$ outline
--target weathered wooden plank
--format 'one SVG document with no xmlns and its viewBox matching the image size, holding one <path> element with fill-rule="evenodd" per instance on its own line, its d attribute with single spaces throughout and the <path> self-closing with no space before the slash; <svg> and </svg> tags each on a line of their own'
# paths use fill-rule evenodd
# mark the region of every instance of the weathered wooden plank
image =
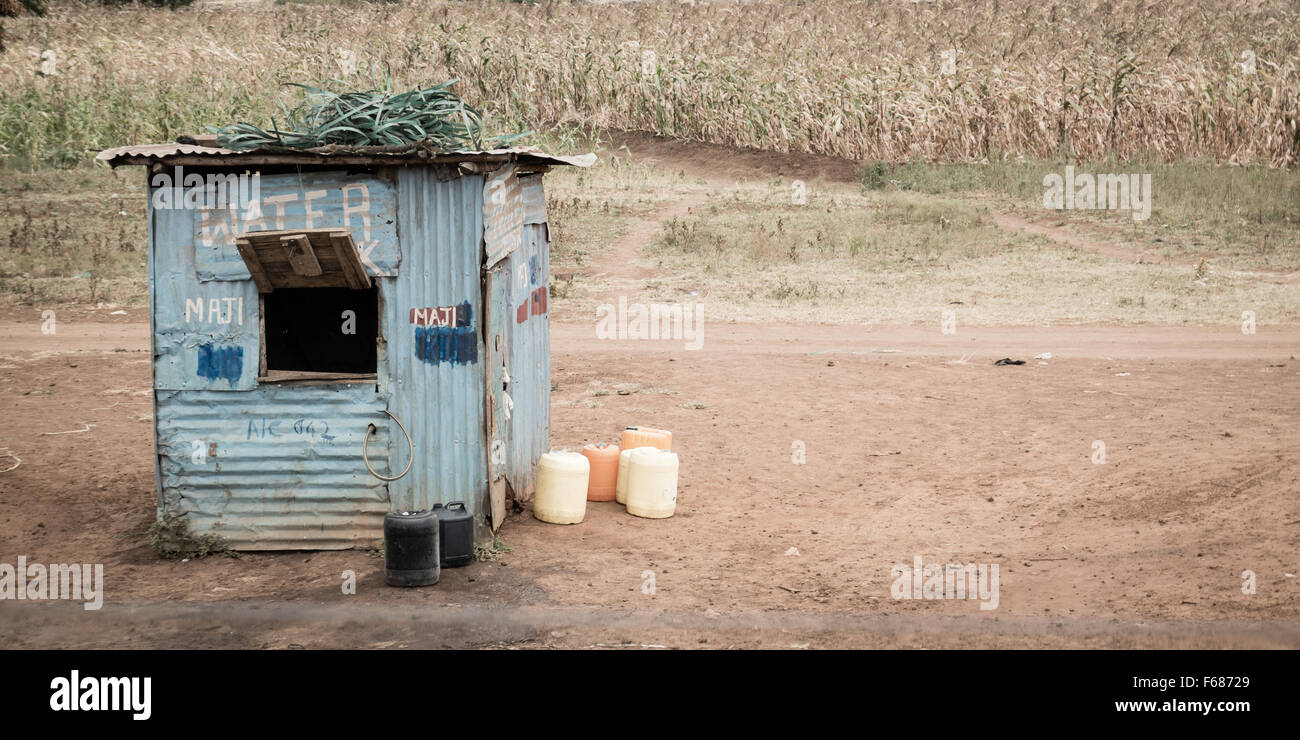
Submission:
<svg viewBox="0 0 1300 740">
<path fill-rule="evenodd" d="M 486 361 L 484 371 L 486 376 L 485 391 L 485 447 L 488 451 L 488 496 L 490 525 L 494 532 L 501 526 L 506 516 L 506 500 L 507 496 L 505 424 L 500 397 L 504 390 L 504 322 L 507 311 L 504 281 L 510 277 L 498 266 L 485 272 L 484 283 L 485 288 L 484 315 Z"/>
<path fill-rule="evenodd" d="M 274 286 L 262 266 L 260 258 L 256 250 L 247 238 L 237 238 L 235 242 L 237 248 L 258 288 L 258 293 L 269 293 L 274 290 Z"/>
<path fill-rule="evenodd" d="M 251 232 L 238 236 L 237 245 L 241 255 L 262 292 L 270 292 L 275 288 L 304 288 L 345 287 L 353 289 L 371 288 L 371 280 L 362 263 L 360 252 L 348 231 L 336 229 Z"/>
<path fill-rule="evenodd" d="M 322 268 L 317 258 L 309 237 L 303 233 L 280 236 L 279 240 L 294 273 L 308 277 L 314 277 L 322 274 Z"/>
<path fill-rule="evenodd" d="M 258 376 L 264 376 L 267 374 L 267 344 L 265 340 L 266 332 L 265 297 L 266 296 L 259 294 L 259 305 L 258 309 L 259 323 L 259 357 Z"/>
<path fill-rule="evenodd" d="M 377 381 L 377 373 L 352 373 L 301 371 L 269 370 L 257 378 L 258 382 L 289 383 L 299 382 L 304 383 L 340 382 L 363 383 L 373 383 Z"/>
<path fill-rule="evenodd" d="M 336 231 L 329 234 L 329 239 L 338 258 L 349 286 L 354 289 L 370 288 L 371 282 L 362 264 L 359 253 L 349 232 L 342 231 Z"/>
<path fill-rule="evenodd" d="M 483 238 L 485 258 L 483 264 L 486 269 L 494 266 L 520 246 L 525 215 L 522 189 L 514 166 L 506 166 L 495 172 L 485 182 L 483 193 L 483 217 L 484 227 Z"/>
</svg>

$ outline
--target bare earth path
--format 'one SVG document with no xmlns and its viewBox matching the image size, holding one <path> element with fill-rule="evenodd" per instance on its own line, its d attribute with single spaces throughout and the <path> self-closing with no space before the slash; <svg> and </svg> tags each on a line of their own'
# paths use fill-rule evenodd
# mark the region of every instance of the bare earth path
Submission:
<svg viewBox="0 0 1300 740">
<path fill-rule="evenodd" d="M 586 271 L 593 277 L 603 281 L 607 290 L 615 291 L 634 281 L 653 275 L 653 270 L 637 263 L 642 249 L 656 237 L 663 222 L 688 215 L 692 209 L 704 203 L 707 198 L 705 192 L 697 191 L 680 200 L 674 201 L 657 211 L 652 218 L 635 222 L 629 231 L 615 242 L 606 253 L 599 255 L 597 264 Z"/>
</svg>

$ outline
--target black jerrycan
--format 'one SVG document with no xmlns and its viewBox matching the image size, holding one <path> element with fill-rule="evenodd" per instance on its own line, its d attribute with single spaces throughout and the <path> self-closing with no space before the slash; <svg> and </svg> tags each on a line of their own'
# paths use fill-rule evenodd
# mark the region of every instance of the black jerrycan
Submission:
<svg viewBox="0 0 1300 740">
<path fill-rule="evenodd" d="M 435 504 L 434 509 L 440 525 L 441 551 L 441 567 L 459 567 L 467 565 L 473 561 L 474 555 L 473 526 L 473 515 L 466 508 L 464 502 L 453 502 L 445 505 Z"/>
<path fill-rule="evenodd" d="M 391 586 L 413 587 L 437 584 L 440 576 L 440 537 L 438 516 L 432 511 L 389 513 L 384 518 L 385 566 L 387 583 Z"/>
</svg>

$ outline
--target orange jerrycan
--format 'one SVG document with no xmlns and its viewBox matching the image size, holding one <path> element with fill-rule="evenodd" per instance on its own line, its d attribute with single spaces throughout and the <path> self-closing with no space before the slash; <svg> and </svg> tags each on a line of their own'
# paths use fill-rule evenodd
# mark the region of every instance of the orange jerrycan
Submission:
<svg viewBox="0 0 1300 740">
<path fill-rule="evenodd" d="M 672 450 L 672 435 L 670 431 L 645 427 L 630 427 L 623 430 L 620 447 L 625 450 L 643 446 L 649 446 L 664 450 Z"/>
<path fill-rule="evenodd" d="M 582 453 L 590 462 L 590 471 L 587 497 L 588 501 L 615 501 L 620 449 L 617 445 L 602 444 L 589 444 L 583 447 Z"/>
</svg>

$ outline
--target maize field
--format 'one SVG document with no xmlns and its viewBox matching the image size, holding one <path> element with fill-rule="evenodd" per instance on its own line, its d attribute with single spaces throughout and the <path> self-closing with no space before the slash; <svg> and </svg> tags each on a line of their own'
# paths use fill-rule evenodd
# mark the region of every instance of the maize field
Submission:
<svg viewBox="0 0 1300 740">
<path fill-rule="evenodd" d="M 362 90 L 391 74 L 395 88 L 411 89 L 459 77 L 455 92 L 483 112 L 491 134 L 564 124 L 647 131 L 677 139 L 873 160 L 959 162 L 1022 158 L 1205 160 L 1290 167 L 1300 154 L 1300 6 L 1286 2 L 1171 3 L 1150 1 L 910 0 L 744 3 L 725 2 L 612 4 L 413 2 L 397 4 L 253 4 L 176 10 L 56 5 L 47 17 L 9 20 L 9 49 L 0 56 L 0 155 L 30 166 L 86 162 L 88 149 L 160 140 L 240 121 L 266 127 L 289 99 L 284 82 L 339 83 Z"/>
</svg>

